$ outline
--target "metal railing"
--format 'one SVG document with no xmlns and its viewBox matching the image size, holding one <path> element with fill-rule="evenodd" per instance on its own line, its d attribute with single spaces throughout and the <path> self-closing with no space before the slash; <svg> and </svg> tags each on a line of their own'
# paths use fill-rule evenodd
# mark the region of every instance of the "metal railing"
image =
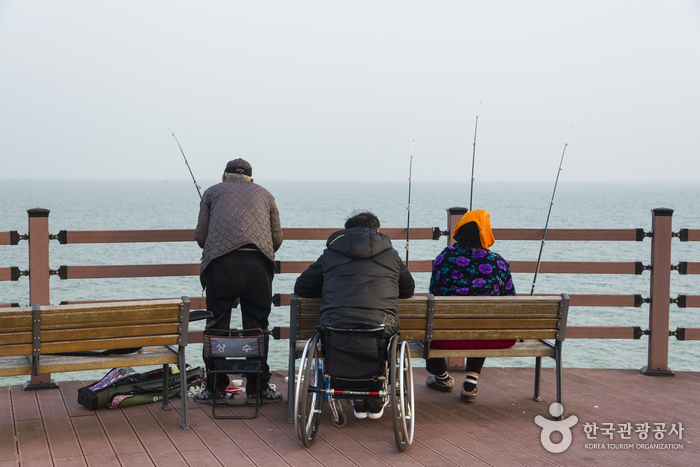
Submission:
<svg viewBox="0 0 700 467">
<path fill-rule="evenodd" d="M 546 241 L 572 241 L 641 242 L 651 237 L 651 262 L 647 265 L 637 262 L 592 262 L 542 261 L 538 272 L 556 274 L 623 274 L 638 275 L 650 270 L 650 294 L 648 298 L 637 294 L 569 294 L 573 307 L 639 307 L 649 303 L 649 329 L 643 329 L 639 326 L 568 326 L 567 338 L 638 339 L 643 335 L 649 336 L 647 365 L 642 370 L 643 374 L 656 375 L 673 374 L 668 368 L 668 343 L 671 336 L 679 340 L 700 340 L 700 328 L 679 328 L 669 331 L 669 314 L 671 302 L 680 308 L 700 307 L 700 295 L 682 295 L 670 297 L 671 274 L 700 274 L 700 262 L 671 263 L 671 251 L 674 237 L 683 242 L 700 240 L 700 229 L 672 230 L 672 210 L 661 208 L 652 210 L 652 230 L 647 232 L 640 228 L 626 229 L 548 229 Z M 26 240 L 29 246 L 29 267 L 25 271 L 16 266 L 0 267 L 0 281 L 16 281 L 27 275 L 29 280 L 29 304 L 50 305 L 50 275 L 58 275 L 62 280 L 77 279 L 180 276 L 199 276 L 199 263 L 178 264 L 106 265 L 63 265 L 54 270 L 49 267 L 49 242 L 53 240 L 63 244 L 158 242 L 194 242 L 194 229 L 166 230 L 61 231 L 50 235 L 48 228 L 49 209 L 33 209 L 28 211 L 29 233 L 21 236 L 17 231 L 0 232 L 0 245 L 17 245 Z M 447 218 L 447 229 L 443 231 L 437 227 L 411 229 L 411 240 L 437 240 L 447 235 L 465 212 L 465 208 L 449 208 Z M 338 228 L 283 228 L 284 240 L 324 240 Z M 494 229 L 494 236 L 500 241 L 542 241 L 543 229 L 510 229 Z M 313 261 L 277 261 L 276 274 L 301 273 Z M 509 261 L 512 273 L 535 273 L 536 261 Z M 431 272 L 432 260 L 411 260 L 411 272 Z M 406 228 L 383 228 L 382 232 L 397 241 L 406 238 Z M 275 294 L 274 301 L 275 306 L 289 306 L 289 294 Z M 205 298 L 192 297 L 192 308 L 206 308 Z M 201 331 L 191 331 L 190 342 L 201 342 Z M 277 337 L 288 335 L 288 329 L 277 329 Z M 19 306 L 0 303 L 0 307 Z"/>
</svg>

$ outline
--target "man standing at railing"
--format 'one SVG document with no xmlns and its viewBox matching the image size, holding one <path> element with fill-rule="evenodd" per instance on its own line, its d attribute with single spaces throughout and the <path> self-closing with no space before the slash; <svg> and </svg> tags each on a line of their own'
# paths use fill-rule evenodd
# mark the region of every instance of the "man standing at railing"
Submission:
<svg viewBox="0 0 700 467">
<path fill-rule="evenodd" d="M 222 177 L 222 181 L 203 192 L 195 238 L 203 250 L 200 273 L 200 280 L 206 291 L 207 309 L 215 315 L 207 320 L 205 333 L 211 329 L 226 330 L 230 328 L 231 310 L 240 299 L 243 329 L 259 328 L 267 332 L 272 302 L 272 284 L 275 266 L 275 253 L 282 244 L 283 239 L 278 210 L 273 196 L 265 188 L 253 183 L 251 164 L 241 158 L 228 162 Z M 264 338 L 265 355 L 262 362 L 263 373 L 260 403 L 279 402 L 283 396 L 268 385 L 271 375 L 267 362 L 269 333 Z M 195 398 L 200 402 L 211 403 L 214 398 L 223 400 L 229 381 L 227 376 L 218 378 L 218 388 L 213 388 L 213 375 L 207 374 L 206 389 Z M 258 390 L 255 378 L 250 377 L 246 384 L 246 403 L 255 404 Z M 203 357 L 207 371 L 214 368 L 216 357 Z"/>
</svg>

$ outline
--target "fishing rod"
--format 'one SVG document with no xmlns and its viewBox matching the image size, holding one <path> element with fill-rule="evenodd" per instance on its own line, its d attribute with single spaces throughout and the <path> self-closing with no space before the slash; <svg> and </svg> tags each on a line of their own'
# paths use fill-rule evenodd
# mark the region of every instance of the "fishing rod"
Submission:
<svg viewBox="0 0 700 467">
<path fill-rule="evenodd" d="M 563 150 L 556 179 L 547 217 L 546 223 L 544 229 L 543 238 L 541 244 L 537 262 L 530 295 L 531 296 L 534 294 L 535 286 L 540 264 L 547 231 L 548 225 L 556 191 L 559 177 L 562 167 L 565 152 L 568 145 L 568 141 L 571 131 L 571 125 L 570 127 Z"/>
<path fill-rule="evenodd" d="M 172 132 L 171 133 L 175 139 L 182 154 L 186 165 L 193 180 L 195 186 L 198 192 L 200 199 L 202 198 L 202 193 L 201 195 L 200 187 L 197 183 L 190 167 L 187 160 L 184 152 L 178 140 L 174 134 L 174 132 L 168 128 L 168 130 Z"/>
<path fill-rule="evenodd" d="M 409 258 L 409 252 L 410 230 L 410 224 L 411 190 L 412 168 L 413 152 L 413 148 L 414 140 L 412 140 L 411 145 L 410 163 L 409 170 L 409 179 L 408 194 L 407 217 L 407 228 L 406 253 L 406 267 L 408 270 Z"/>
<path fill-rule="evenodd" d="M 472 169 L 471 178 L 470 200 L 469 205 L 469 211 L 473 210 L 472 209 L 472 200 L 474 181 L 474 172 L 475 158 L 476 140 L 477 136 L 478 118 L 481 102 L 480 102 L 476 117 L 474 136 L 473 149 Z"/>
</svg>

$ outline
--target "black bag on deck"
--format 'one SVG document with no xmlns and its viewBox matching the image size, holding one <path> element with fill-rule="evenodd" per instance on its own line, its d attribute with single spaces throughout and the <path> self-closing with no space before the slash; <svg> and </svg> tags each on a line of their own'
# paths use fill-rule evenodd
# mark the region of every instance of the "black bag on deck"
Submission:
<svg viewBox="0 0 700 467">
<path fill-rule="evenodd" d="M 89 410 L 94 410 L 98 408 L 119 408 L 161 401 L 163 397 L 163 372 L 162 368 L 143 373 L 139 373 L 130 367 L 114 368 L 99 381 L 88 387 L 83 387 L 78 390 L 78 403 Z M 187 385 L 186 392 L 193 386 L 203 383 L 203 368 L 197 367 L 187 369 Z M 168 384 L 168 397 L 174 397 L 180 394 L 180 373 L 172 374 L 172 368 Z"/>
</svg>

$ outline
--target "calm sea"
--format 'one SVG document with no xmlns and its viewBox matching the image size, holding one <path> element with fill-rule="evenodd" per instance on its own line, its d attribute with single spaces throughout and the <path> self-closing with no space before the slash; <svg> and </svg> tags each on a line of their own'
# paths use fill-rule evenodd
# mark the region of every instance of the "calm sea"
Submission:
<svg viewBox="0 0 700 467">
<path fill-rule="evenodd" d="M 196 224 L 200 198 L 191 182 L 137 181 L 30 181 L 6 180 L 0 182 L 0 231 L 27 232 L 27 209 L 48 208 L 50 233 L 67 230 L 192 229 Z M 560 180 L 551 214 L 549 228 L 640 228 L 651 231 L 651 209 L 662 207 L 674 209 L 674 232 L 682 228 L 700 229 L 699 184 L 569 184 Z M 353 210 L 371 210 L 380 218 L 383 227 L 406 227 L 407 217 L 408 183 L 321 182 L 286 182 L 258 179 L 277 199 L 283 227 L 341 227 Z M 61 245 L 54 240 L 50 244 L 50 268 L 66 265 L 198 263 L 202 252 L 195 243 L 87 244 Z M 553 184 L 476 182 L 473 206 L 489 211 L 494 228 L 544 228 L 552 195 Z M 51 277 L 51 303 L 67 300 L 150 298 L 203 295 L 197 277 L 63 280 Z M 564 367 L 640 368 L 647 363 L 647 337 L 637 340 L 604 340 L 568 339 L 564 346 Z M 538 275 L 536 293 L 637 294 L 649 296 L 649 272 L 639 276 L 617 275 Z M 446 227 L 446 208 L 469 205 L 469 184 L 423 183 L 413 180 L 411 198 L 411 227 Z M 640 242 L 546 242 L 543 261 L 650 261 L 650 239 Z M 636 308 L 573 307 L 569 314 L 569 325 L 648 326 L 648 305 Z M 700 370 L 700 344 L 696 341 L 679 342 L 671 338 L 668 363 L 672 370 Z M 286 241 L 276 256 L 280 260 L 315 260 L 324 248 L 324 241 Z M 510 260 L 536 260 L 541 242 L 497 241 L 492 249 Z M 29 299 L 28 280 L 24 277 L 16 282 L 0 282 L 0 303 L 17 302 L 26 307 Z M 16 266 L 28 270 L 27 242 L 14 246 L 0 246 L 0 267 Z M 445 247 L 445 240 L 412 240 L 410 248 L 410 260 L 431 260 Z M 670 327 L 700 327 L 700 317 L 697 309 L 671 306 Z M 700 293 L 700 278 L 690 275 L 672 274 L 671 295 Z M 700 262 L 700 242 L 673 242 L 673 261 Z M 288 340 L 271 343 L 270 367 L 279 370 L 286 369 Z M 274 293 L 292 293 L 295 274 L 277 275 L 273 284 Z M 485 365 L 512 366 L 532 366 L 532 359 L 490 359 Z M 273 308 L 270 325 L 288 326 L 289 308 Z M 99 378 L 104 371 L 53 375 L 56 380 Z M 517 291 L 529 292 L 532 274 L 513 274 Z M 188 362 L 201 365 L 199 344 L 188 346 Z M 429 273 L 416 273 L 417 291 L 428 291 Z M 21 383 L 26 377 L 0 379 L 0 385 Z M 404 256 L 405 241 L 395 241 L 394 246 Z M 204 189 L 214 183 L 200 182 Z M 231 325 L 241 325 L 237 316 Z"/>
</svg>

